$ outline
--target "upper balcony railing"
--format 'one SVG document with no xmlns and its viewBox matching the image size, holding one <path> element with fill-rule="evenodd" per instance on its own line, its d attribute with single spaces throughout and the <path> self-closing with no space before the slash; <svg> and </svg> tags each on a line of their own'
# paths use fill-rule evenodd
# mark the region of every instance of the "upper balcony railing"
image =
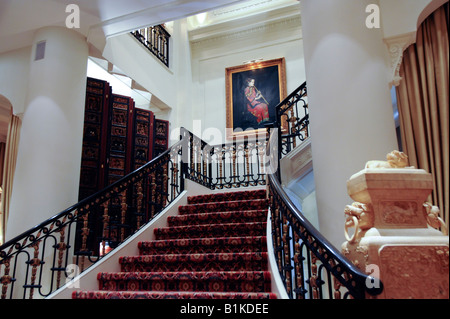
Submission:
<svg viewBox="0 0 450 319">
<path fill-rule="evenodd" d="M 131 32 L 138 41 L 140 42 L 150 51 L 165 65 L 169 68 L 169 45 L 170 35 L 165 29 L 162 25 L 158 25 L 149 27 L 136 30 Z"/>
<path fill-rule="evenodd" d="M 306 82 L 304 82 L 276 106 L 276 122 L 272 124 L 280 130 L 278 131 L 279 137 L 279 148 L 280 158 L 294 149 L 306 139 L 310 136 L 309 127 L 309 123 L 308 100 Z"/>
</svg>

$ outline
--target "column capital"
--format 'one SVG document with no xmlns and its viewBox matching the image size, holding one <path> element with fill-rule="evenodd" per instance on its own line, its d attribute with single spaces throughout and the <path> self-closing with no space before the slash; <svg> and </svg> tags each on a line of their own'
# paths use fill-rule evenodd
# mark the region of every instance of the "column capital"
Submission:
<svg viewBox="0 0 450 319">
<path fill-rule="evenodd" d="M 390 70 L 389 82 L 389 86 L 398 86 L 402 79 L 399 73 L 403 57 L 403 53 L 411 44 L 415 43 L 416 39 L 416 31 L 395 36 L 383 39 L 383 40 L 387 46 L 389 54 Z"/>
</svg>

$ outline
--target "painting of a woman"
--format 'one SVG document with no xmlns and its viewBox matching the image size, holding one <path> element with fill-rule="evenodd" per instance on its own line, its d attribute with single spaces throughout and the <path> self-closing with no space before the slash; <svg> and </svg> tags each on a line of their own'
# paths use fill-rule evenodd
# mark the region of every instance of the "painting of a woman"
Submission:
<svg viewBox="0 0 450 319">
<path fill-rule="evenodd" d="M 273 123 L 276 119 L 276 107 L 286 95 L 286 87 L 284 58 L 264 61 L 226 68 L 226 87 L 227 127 L 233 130 L 227 130 L 227 140 L 234 137 L 249 136 L 260 134 L 267 134 L 266 124 Z"/>
<path fill-rule="evenodd" d="M 258 124 L 269 121 L 269 117 L 268 104 L 264 98 L 261 93 L 255 86 L 255 79 L 249 77 L 246 81 L 247 86 L 245 89 L 245 96 L 247 100 L 247 109 L 252 115 L 256 117 L 256 120 Z"/>
</svg>

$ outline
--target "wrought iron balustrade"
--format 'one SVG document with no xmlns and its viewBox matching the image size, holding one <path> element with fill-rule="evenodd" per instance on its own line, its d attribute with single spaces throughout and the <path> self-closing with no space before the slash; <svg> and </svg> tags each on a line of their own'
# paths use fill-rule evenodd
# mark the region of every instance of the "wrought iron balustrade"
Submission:
<svg viewBox="0 0 450 319">
<path fill-rule="evenodd" d="M 282 101 L 277 105 L 276 110 L 277 117 L 276 120 L 275 127 L 279 128 L 279 146 L 280 158 L 284 155 L 286 155 L 307 138 L 310 136 L 309 127 L 309 117 L 308 108 L 307 89 L 306 82 L 301 85 Z"/>
<path fill-rule="evenodd" d="M 381 281 L 366 274 L 344 257 L 302 214 L 290 200 L 282 188 L 275 174 L 269 174 L 269 205 L 271 214 L 272 238 L 274 251 L 279 271 L 289 297 L 293 299 L 345 299 L 349 298 L 362 299 L 366 298 L 366 294 L 371 295 L 376 295 L 382 292 L 383 287 Z"/>
<path fill-rule="evenodd" d="M 211 183 L 214 189 L 233 188 L 266 185 L 266 153 L 265 155 L 267 139 L 257 140 L 252 140 L 244 139 L 244 140 L 213 146 L 212 152 L 213 174 Z"/>
<path fill-rule="evenodd" d="M 211 146 L 191 133 L 185 131 L 186 137 L 186 142 L 190 144 L 187 150 L 185 162 L 191 163 L 186 166 L 186 178 L 194 181 L 211 189 L 220 189 L 244 187 L 262 185 L 266 185 L 266 146 L 268 139 L 264 138 L 252 140 L 247 139 L 237 140 L 227 143 Z"/>
<path fill-rule="evenodd" d="M 278 151 L 280 134 L 280 126 L 269 132 L 271 137 L 260 140 L 241 140 L 230 143 L 211 146 L 184 128 L 180 129 L 180 140 L 166 151 L 145 165 L 111 185 L 0 246 L 0 295 L 1 299 L 46 297 L 101 258 L 155 217 L 184 190 L 184 178 L 213 189 L 236 188 L 269 184 L 268 190 L 274 252 L 280 274 L 290 298 L 363 298 L 368 294 L 376 295 L 382 291 L 382 285 L 370 285 L 375 279 L 361 271 L 349 261 L 314 228 L 293 204 L 283 190 L 277 177 L 280 156 Z M 305 106 L 306 83 L 291 94 L 281 105 L 286 105 L 282 114 L 291 113 L 291 106 Z M 295 128 L 291 137 L 298 138 L 301 133 Z M 292 123 L 297 123 L 296 112 L 292 118 L 286 115 L 287 119 L 296 119 Z M 306 123 L 307 119 L 298 123 Z"/>
<path fill-rule="evenodd" d="M 183 149 L 186 150 L 183 154 L 183 172 L 185 177 L 208 188 L 212 188 L 211 182 L 212 170 L 212 160 L 211 153 L 212 147 L 204 141 L 187 130 L 181 127 L 180 133 L 180 137 L 183 142 Z"/>
<path fill-rule="evenodd" d="M 139 29 L 131 32 L 137 40 L 156 56 L 163 64 L 169 67 L 169 51 L 170 35 L 165 29 L 162 25 L 157 25 L 145 28 Z"/>
<path fill-rule="evenodd" d="M 237 141 L 233 143 L 211 146 L 187 130 L 183 128 L 180 131 L 180 141 L 159 156 L 135 171 L 97 193 L 92 195 L 37 226 L 10 240 L 0 247 L 0 298 L 44 298 L 101 259 L 110 251 L 117 247 L 144 225 L 153 219 L 184 190 L 184 179 L 187 178 L 212 189 L 231 188 L 265 184 L 265 153 L 267 140 L 259 141 Z"/>
<path fill-rule="evenodd" d="M 290 200 L 280 184 L 279 174 L 272 172 L 268 177 L 269 206 L 271 214 L 272 236 L 275 256 L 280 274 L 289 297 L 295 299 L 334 299 L 349 298 L 364 299 L 366 294 L 373 295 L 381 293 L 383 287 L 381 282 L 363 272 L 354 265 L 333 246 L 304 216 Z M 310 136 L 307 91 L 306 81 L 276 106 L 277 119 L 273 126 L 279 133 L 271 136 L 277 136 L 278 156 L 271 159 L 277 161 L 290 152 L 303 141 Z"/>
<path fill-rule="evenodd" d="M 44 298 L 86 269 L 90 265 L 95 263 L 156 216 L 184 190 L 183 176 L 181 172 L 182 141 L 180 141 L 159 156 L 135 171 L 97 193 L 92 195 L 37 226 L 10 240 L 0 247 L 0 298 L 5 299 L 25 299 Z"/>
</svg>

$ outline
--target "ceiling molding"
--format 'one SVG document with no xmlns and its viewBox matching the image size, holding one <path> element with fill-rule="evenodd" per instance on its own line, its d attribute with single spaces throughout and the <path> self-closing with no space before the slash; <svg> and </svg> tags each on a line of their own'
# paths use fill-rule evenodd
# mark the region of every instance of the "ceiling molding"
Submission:
<svg viewBox="0 0 450 319">
<path fill-rule="evenodd" d="M 207 45 L 213 45 L 218 42 L 224 42 L 233 41 L 271 32 L 281 32 L 299 28 L 298 37 L 301 38 L 301 23 L 300 10 L 292 10 L 292 8 L 283 8 L 283 9 L 271 11 L 270 13 L 259 14 L 253 16 L 225 22 L 193 30 L 189 32 L 189 36 L 190 42 L 193 48 L 200 47 Z"/>
</svg>

